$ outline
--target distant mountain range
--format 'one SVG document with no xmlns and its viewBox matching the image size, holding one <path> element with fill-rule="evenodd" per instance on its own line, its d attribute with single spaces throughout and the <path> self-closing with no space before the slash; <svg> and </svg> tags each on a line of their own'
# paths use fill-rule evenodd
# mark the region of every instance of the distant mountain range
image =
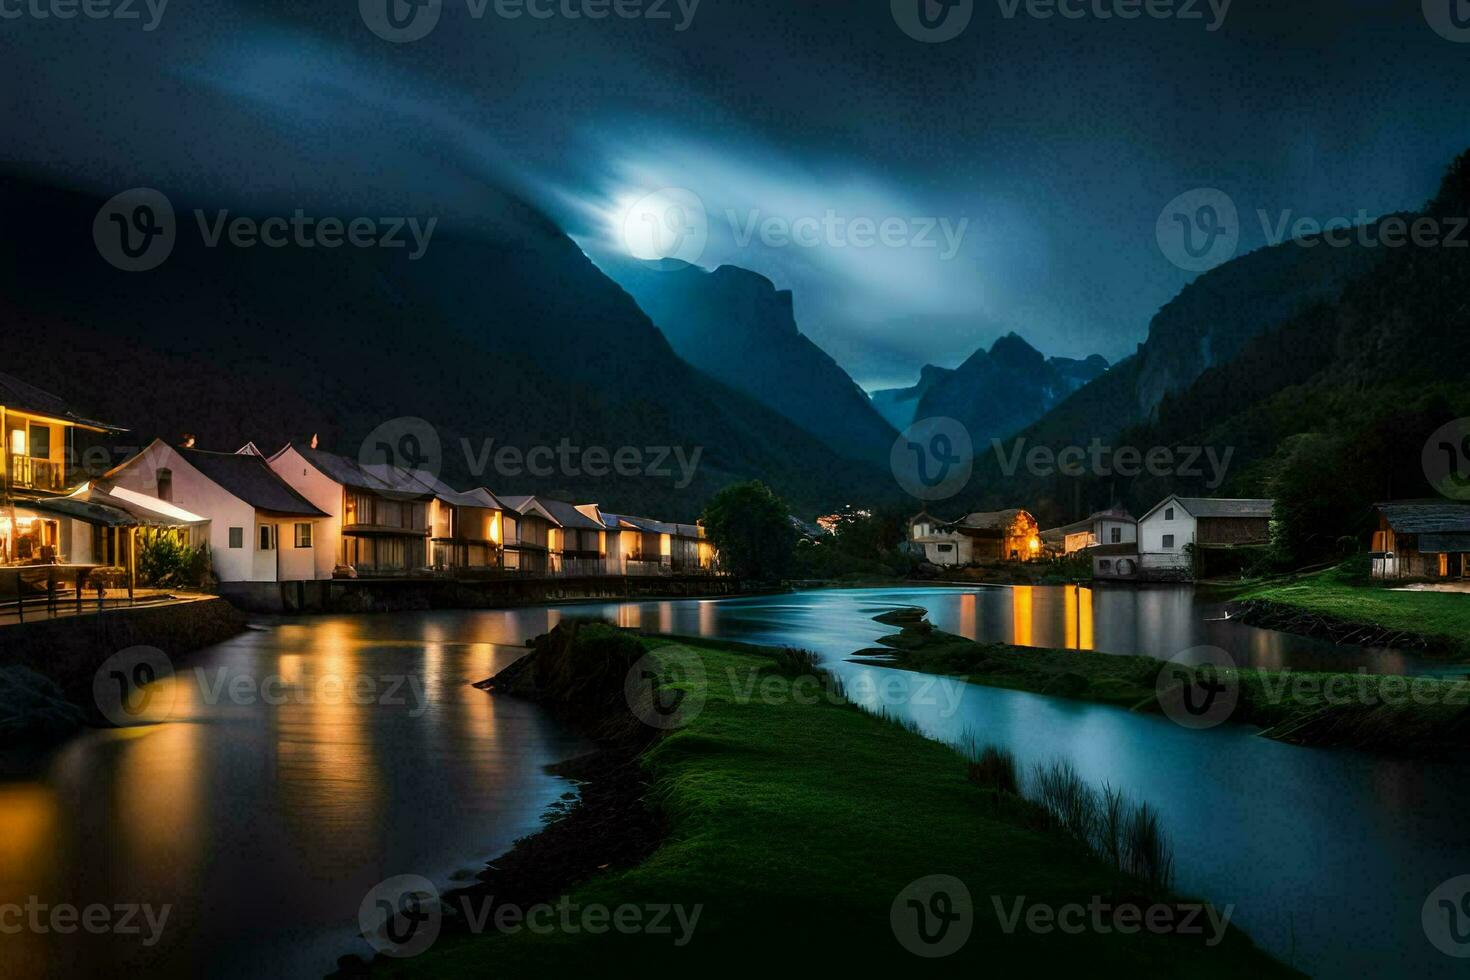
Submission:
<svg viewBox="0 0 1470 980">
<path fill-rule="evenodd" d="M 940 416 L 954 418 L 964 424 L 976 444 L 1011 434 L 1043 416 L 1047 411 L 1078 388 L 1101 375 L 1108 367 L 1107 359 L 1095 354 L 1083 360 L 1061 357 L 1045 357 L 1017 334 L 1011 333 L 996 340 L 988 350 L 979 349 L 954 370 L 928 365 L 922 369 L 919 383 L 909 388 L 874 391 L 871 401 L 897 429 L 907 428 L 915 419 Z"/>
<path fill-rule="evenodd" d="M 734 480 L 759 477 L 778 490 L 799 513 L 816 514 L 852 499 L 885 500 L 896 492 L 886 469 L 858 462 L 857 435 L 887 443 L 887 426 L 813 347 L 801 357 L 820 371 L 803 384 L 843 403 L 854 419 L 854 444 L 838 451 L 834 434 L 796 426 L 777 410 L 686 363 L 634 301 L 543 215 L 515 199 L 487 191 L 486 218 L 469 227 L 438 227 L 422 260 L 408 261 L 405 249 L 207 246 L 185 195 L 166 188 L 177 216 L 178 239 L 165 263 L 148 272 L 123 272 L 104 261 L 93 242 L 93 223 L 104 198 L 17 174 L 0 178 L 0 332 L 5 338 L 5 369 L 111 422 L 131 427 L 133 441 L 194 433 L 202 447 L 233 449 L 251 439 L 265 449 L 318 433 L 323 446 L 353 456 L 373 429 L 400 416 L 427 419 L 442 445 L 442 474 L 451 483 L 511 493 L 540 493 L 668 519 L 693 519 L 714 490 Z M 801 349 L 802 340 L 789 325 L 789 301 L 770 295 L 748 274 L 729 272 L 708 278 L 715 297 L 727 294 L 723 309 L 775 329 L 786 309 L 787 347 Z M 501 447 L 557 449 L 563 442 L 574 448 L 637 449 L 638 473 L 622 476 L 600 457 L 545 460 L 507 473 L 492 454 Z M 687 485 L 672 453 L 674 446 L 698 463 Z"/>
<path fill-rule="evenodd" d="M 1089 383 L 1018 435 L 1027 448 L 1085 446 L 1095 437 L 1112 446 L 1153 447 L 1209 446 L 1231 454 L 1231 466 L 1219 486 L 1206 485 L 1209 474 L 1070 475 L 1004 471 L 999 459 L 979 446 L 971 496 L 954 510 L 1022 501 L 1056 522 L 1117 500 L 1142 509 L 1171 491 L 1212 495 L 1273 495 L 1315 480 L 1308 497 L 1323 508 L 1312 528 L 1319 551 L 1334 544 L 1337 536 L 1366 529 L 1374 500 L 1431 494 L 1424 468 L 1425 441 L 1439 425 L 1470 414 L 1470 390 L 1464 385 L 1470 357 L 1470 157 L 1468 152 L 1451 165 L 1437 194 L 1417 214 L 1385 216 L 1368 234 L 1340 247 L 1313 237 L 1260 249 L 1205 272 L 1158 312 L 1139 351 Z M 1408 223 L 1426 217 L 1447 243 L 1417 246 L 1403 234 L 1397 248 L 1382 244 L 1386 222 Z M 1448 244 L 1456 227 L 1461 245 Z"/>
<path fill-rule="evenodd" d="M 800 332 L 794 318 L 791 292 L 776 289 L 768 278 L 728 264 L 709 271 L 673 259 L 653 264 L 625 258 L 598 256 L 596 262 L 629 292 L 668 340 L 677 354 L 695 367 L 778 412 L 844 456 L 885 466 L 896 433 L 842 367 L 829 355 Z"/>
</svg>

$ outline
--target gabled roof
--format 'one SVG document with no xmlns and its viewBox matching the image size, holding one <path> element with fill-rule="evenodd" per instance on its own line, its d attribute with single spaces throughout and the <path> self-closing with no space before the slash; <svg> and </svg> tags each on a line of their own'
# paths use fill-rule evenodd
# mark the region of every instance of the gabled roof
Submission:
<svg viewBox="0 0 1470 980">
<path fill-rule="evenodd" d="M 1173 501 L 1195 518 L 1271 518 L 1275 500 L 1267 498 L 1196 498 L 1171 495 L 1166 497 L 1147 511 L 1139 520 L 1139 523 L 1151 516 L 1166 504 Z"/>
<path fill-rule="evenodd" d="M 1470 532 L 1470 504 L 1436 499 L 1422 499 L 1379 503 L 1375 506 L 1395 532 L 1408 534 L 1459 533 Z"/>
<path fill-rule="evenodd" d="M 273 471 L 264 458 L 252 454 L 211 452 L 194 448 L 174 447 L 175 452 L 202 474 L 228 492 L 258 510 L 281 515 L 319 517 L 329 516 L 309 502 Z"/>
<path fill-rule="evenodd" d="M 1114 506 L 1091 514 L 1087 517 L 1069 524 L 1052 528 L 1041 532 L 1043 540 L 1051 540 L 1068 535 L 1090 530 L 1095 523 L 1101 520 L 1112 520 L 1127 523 L 1138 523 L 1124 507 Z"/>
<path fill-rule="evenodd" d="M 124 428 L 86 418 L 75 411 L 61 398 L 11 375 L 0 371 L 0 405 L 10 409 L 42 415 L 90 428 L 107 431 L 124 432 Z"/>
<path fill-rule="evenodd" d="M 1009 530 L 1021 515 L 1030 516 L 1028 512 L 1019 507 L 991 512 L 972 512 L 955 522 L 945 522 L 945 526 L 959 529 L 980 530 Z"/>
<path fill-rule="evenodd" d="M 433 490 L 422 483 L 405 469 L 387 464 L 370 464 L 366 466 L 351 458 L 302 444 L 292 442 L 291 447 L 330 480 L 344 486 L 374 493 L 394 499 L 418 499 L 433 495 Z"/>
<path fill-rule="evenodd" d="M 589 517 L 572 504 L 550 498 L 538 497 L 537 500 L 555 519 L 562 527 L 596 530 L 606 530 L 605 526 L 600 521 Z"/>
<path fill-rule="evenodd" d="M 632 516 L 625 516 L 621 519 L 637 530 L 653 533 L 662 533 L 675 534 L 675 527 L 670 524 L 647 518 Z"/>
<path fill-rule="evenodd" d="M 534 512 L 554 524 L 559 524 L 555 516 L 543 506 L 541 502 L 535 497 L 530 495 L 512 495 L 499 498 L 506 507 L 524 516 L 529 513 Z"/>
</svg>

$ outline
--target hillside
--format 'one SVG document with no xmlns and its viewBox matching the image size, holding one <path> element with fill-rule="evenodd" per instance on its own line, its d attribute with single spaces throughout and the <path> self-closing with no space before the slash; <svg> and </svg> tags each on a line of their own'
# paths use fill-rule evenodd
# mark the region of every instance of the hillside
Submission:
<svg viewBox="0 0 1470 980">
<path fill-rule="evenodd" d="M 433 423 L 443 447 L 443 475 L 452 482 L 596 501 L 612 509 L 686 519 L 697 516 L 710 492 L 734 480 L 757 476 L 770 482 L 801 513 L 814 513 L 861 493 L 880 498 L 891 486 L 883 472 L 845 459 L 768 408 L 683 363 L 633 301 L 542 215 L 515 200 L 488 194 L 483 210 L 495 216 L 472 227 L 440 225 L 421 260 L 407 261 L 404 249 L 206 246 L 187 199 L 170 194 L 178 219 L 177 243 L 166 262 L 149 272 L 122 272 L 103 260 L 94 246 L 91 226 L 103 198 L 12 175 L 0 180 L 0 320 L 7 343 L 7 370 L 132 430 L 132 443 L 193 432 L 204 447 L 233 449 L 249 439 L 266 448 L 318 432 L 325 447 L 355 455 L 366 434 L 387 420 L 413 415 Z M 701 454 L 691 483 L 684 487 L 672 457 L 666 474 L 589 476 L 576 464 L 542 475 L 502 473 L 479 462 L 490 439 L 492 449 L 509 446 L 637 447 L 652 470 L 660 446 Z"/>
<path fill-rule="evenodd" d="M 836 361 L 797 329 L 790 291 L 776 289 L 770 281 L 756 273 L 727 264 L 710 271 L 675 260 L 653 263 L 599 256 L 598 264 L 631 294 L 667 338 L 676 353 L 690 364 L 781 414 L 846 457 L 885 465 L 895 432 Z"/>
</svg>

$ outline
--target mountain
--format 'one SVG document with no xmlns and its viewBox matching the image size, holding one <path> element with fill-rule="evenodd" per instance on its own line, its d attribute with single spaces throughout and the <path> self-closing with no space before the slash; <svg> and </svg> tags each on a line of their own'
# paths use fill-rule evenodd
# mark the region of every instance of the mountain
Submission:
<svg viewBox="0 0 1470 980">
<path fill-rule="evenodd" d="M 778 412 L 846 457 L 885 465 L 896 432 L 873 407 L 867 397 L 833 358 L 800 332 L 794 318 L 791 292 L 776 289 L 770 280 L 754 272 L 726 264 L 710 271 L 675 260 L 648 264 L 627 258 L 599 257 L 599 265 L 632 295 L 680 356 L 695 367 Z"/>
<path fill-rule="evenodd" d="M 955 369 L 938 378 L 920 395 L 915 410 L 916 419 L 943 416 L 959 420 L 968 430 L 977 448 L 996 438 L 1007 437 L 1037 419 L 1080 386 L 1105 372 L 1109 363 L 1098 354 L 1083 360 L 1044 356 L 1014 332 L 997 339 L 988 351 L 981 348 Z"/>
<path fill-rule="evenodd" d="M 921 370 L 919 380 L 915 385 L 904 388 L 874 390 L 870 396 L 873 406 L 891 426 L 900 431 L 905 429 L 915 421 L 919 401 L 926 392 L 951 374 L 953 370 L 934 365 L 924 365 Z"/>
<path fill-rule="evenodd" d="M 488 191 L 475 223 L 439 224 L 421 260 L 409 260 L 403 248 L 208 245 L 184 192 L 171 191 L 178 238 L 168 259 L 150 272 L 125 272 L 104 261 L 92 237 L 102 198 L 13 173 L 0 179 L 0 331 L 5 338 L 7 370 L 110 421 L 132 427 L 131 442 L 194 433 L 203 447 L 233 449 L 250 439 L 267 449 L 317 433 L 324 447 L 355 456 L 368 433 L 388 421 L 411 416 L 430 422 L 448 482 L 512 493 L 542 493 L 670 519 L 693 519 L 714 490 L 732 481 L 759 476 L 801 513 L 818 513 L 855 497 L 880 499 L 893 488 L 885 472 L 845 458 L 768 407 L 697 370 L 679 358 L 640 308 L 543 215 L 514 198 Z M 539 455 L 520 461 L 495 453 L 506 446 Z M 686 482 L 673 449 L 697 464 Z M 622 449 L 621 474 L 608 463 Z"/>
<path fill-rule="evenodd" d="M 1021 498 L 1055 519 L 1120 499 L 1139 512 L 1170 492 L 1234 496 L 1270 495 L 1286 506 L 1285 548 L 1296 561 L 1330 552 L 1340 536 L 1366 532 L 1376 500 L 1430 495 L 1426 447 L 1437 427 L 1470 415 L 1470 394 L 1464 387 L 1470 347 L 1470 156 L 1469 152 L 1452 163 L 1437 194 L 1417 214 L 1384 216 L 1344 247 L 1331 246 L 1315 236 L 1259 250 L 1204 273 L 1158 314 L 1140 351 L 1085 387 L 1022 434 L 1030 447 L 1086 446 L 1091 437 L 1145 451 L 1153 447 L 1209 447 L 1231 459 L 1222 481 L 1212 486 L 1208 473 L 1148 472 L 1132 475 L 1001 474 L 995 458 L 977 460 L 979 498 L 990 503 Z M 1424 218 L 1444 239 L 1444 245 L 1382 245 L 1389 221 L 1409 226 Z"/>
</svg>

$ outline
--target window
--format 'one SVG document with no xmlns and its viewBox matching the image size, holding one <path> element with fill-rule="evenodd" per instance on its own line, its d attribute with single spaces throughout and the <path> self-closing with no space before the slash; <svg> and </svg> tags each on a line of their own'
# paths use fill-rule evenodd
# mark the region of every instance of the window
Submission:
<svg viewBox="0 0 1470 980">
<path fill-rule="evenodd" d="M 29 439 L 30 443 L 29 452 L 30 457 L 36 459 L 49 459 L 51 447 L 51 426 L 43 424 L 32 423 L 29 428 Z"/>
<path fill-rule="evenodd" d="M 938 552 L 948 552 L 953 550 L 953 544 L 942 543 L 937 545 Z"/>
<path fill-rule="evenodd" d="M 264 551 L 269 551 L 274 549 L 274 542 L 275 538 L 274 534 L 275 528 L 271 525 L 259 525 L 258 530 L 259 550 Z"/>
<path fill-rule="evenodd" d="M 1164 548 L 1171 549 L 1174 547 L 1175 537 L 1173 534 L 1165 534 L 1162 538 L 1162 544 Z"/>
<path fill-rule="evenodd" d="M 1112 527 L 1110 533 L 1110 543 L 1115 543 L 1113 544 L 1121 543 L 1121 528 L 1117 527 Z"/>
<path fill-rule="evenodd" d="M 228 547 L 232 549 L 238 549 L 243 547 L 243 527 L 230 527 L 228 530 Z"/>
<path fill-rule="evenodd" d="M 1165 509 L 1164 518 L 1166 520 L 1172 521 L 1174 518 L 1174 507 L 1170 507 Z"/>
<path fill-rule="evenodd" d="M 312 525 L 309 523 L 296 523 L 294 526 L 294 534 L 295 540 L 293 545 L 297 548 L 312 548 Z"/>
<path fill-rule="evenodd" d="M 1448 553 L 1439 553 L 1439 577 L 1448 577 L 1449 573 Z"/>
<path fill-rule="evenodd" d="M 1108 559 L 1101 559 L 1099 562 L 1099 570 L 1104 571 L 1110 571 L 1112 567 L 1112 562 Z"/>
<path fill-rule="evenodd" d="M 159 468 L 156 473 L 157 489 L 157 495 L 160 500 L 167 501 L 172 501 L 172 477 L 171 470 L 167 468 Z"/>
</svg>

